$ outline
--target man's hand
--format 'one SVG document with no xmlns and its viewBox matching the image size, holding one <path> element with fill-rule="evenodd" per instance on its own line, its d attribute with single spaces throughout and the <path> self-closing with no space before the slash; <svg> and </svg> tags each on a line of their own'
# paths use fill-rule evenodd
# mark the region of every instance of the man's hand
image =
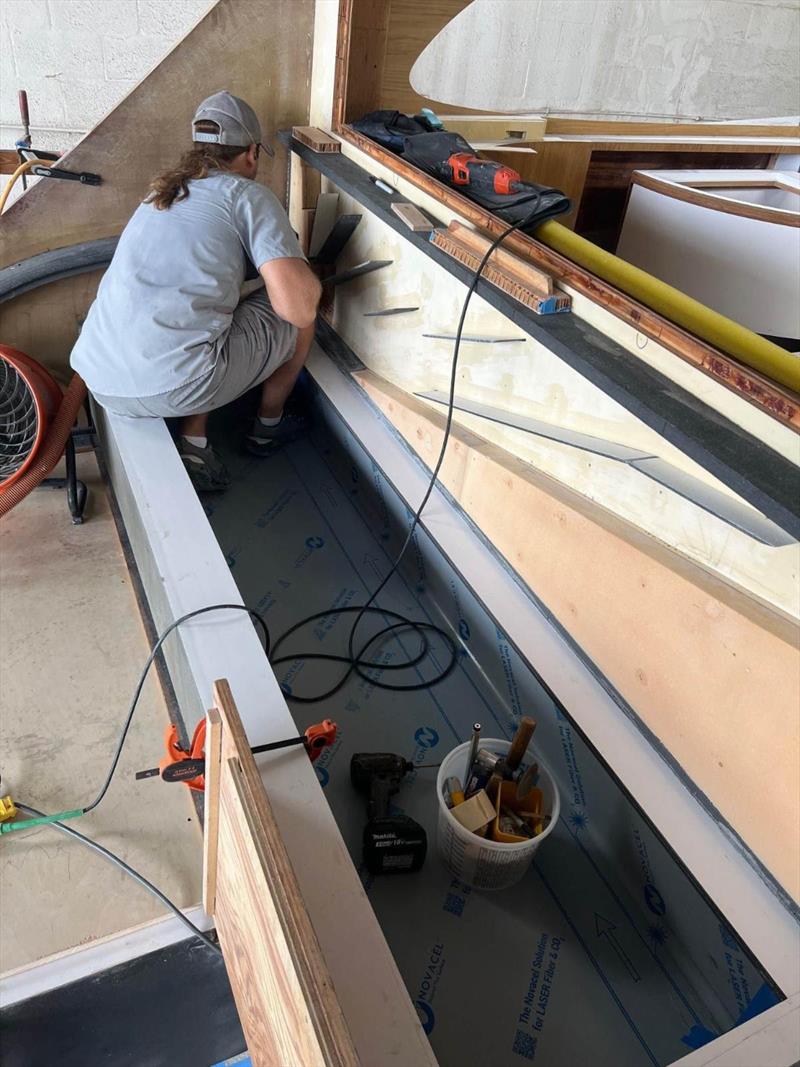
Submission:
<svg viewBox="0 0 800 1067">
<path fill-rule="evenodd" d="M 260 273 L 263 279 L 271 305 L 280 318 L 299 328 L 307 327 L 314 323 L 321 292 L 321 284 L 305 260 L 298 258 L 282 258 L 269 261 L 260 267 Z"/>
</svg>

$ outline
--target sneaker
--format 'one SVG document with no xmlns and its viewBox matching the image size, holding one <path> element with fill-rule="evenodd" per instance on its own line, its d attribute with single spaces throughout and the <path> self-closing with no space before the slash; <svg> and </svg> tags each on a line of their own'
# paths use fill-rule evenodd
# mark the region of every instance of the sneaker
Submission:
<svg viewBox="0 0 800 1067">
<path fill-rule="evenodd" d="M 198 492 L 217 492 L 225 490 L 229 485 L 231 480 L 229 472 L 215 450 L 208 444 L 204 449 L 192 444 L 182 437 L 178 441 L 178 450 L 193 485 Z"/>
<path fill-rule="evenodd" d="M 308 428 L 308 420 L 302 415 L 285 411 L 279 423 L 272 427 L 264 425 L 258 418 L 254 419 L 251 430 L 245 437 L 244 444 L 247 451 L 258 456 L 266 456 L 276 451 L 286 444 L 304 435 Z"/>
</svg>

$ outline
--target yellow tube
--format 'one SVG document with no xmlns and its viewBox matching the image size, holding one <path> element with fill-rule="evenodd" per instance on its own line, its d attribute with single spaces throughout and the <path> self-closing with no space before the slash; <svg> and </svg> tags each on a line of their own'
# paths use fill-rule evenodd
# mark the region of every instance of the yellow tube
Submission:
<svg viewBox="0 0 800 1067">
<path fill-rule="evenodd" d="M 37 164 L 42 164 L 42 161 L 34 159 L 25 161 L 19 165 L 11 175 L 9 180 L 0 196 L 0 215 L 4 209 L 12 188 L 19 177 Z"/>
<path fill-rule="evenodd" d="M 549 220 L 536 229 L 535 238 L 587 269 L 678 325 L 775 381 L 800 393 L 800 359 L 752 331 L 715 311 L 631 264 L 591 243 L 555 221 Z"/>
</svg>

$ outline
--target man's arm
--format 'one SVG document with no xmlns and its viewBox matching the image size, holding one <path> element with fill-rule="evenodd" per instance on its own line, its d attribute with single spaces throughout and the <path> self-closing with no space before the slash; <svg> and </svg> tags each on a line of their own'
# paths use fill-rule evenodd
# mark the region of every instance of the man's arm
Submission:
<svg viewBox="0 0 800 1067">
<path fill-rule="evenodd" d="M 260 267 L 260 273 L 263 279 L 271 305 L 280 318 L 299 328 L 307 327 L 314 323 L 321 294 L 321 284 L 305 260 L 298 258 L 280 258 L 268 261 Z"/>
</svg>

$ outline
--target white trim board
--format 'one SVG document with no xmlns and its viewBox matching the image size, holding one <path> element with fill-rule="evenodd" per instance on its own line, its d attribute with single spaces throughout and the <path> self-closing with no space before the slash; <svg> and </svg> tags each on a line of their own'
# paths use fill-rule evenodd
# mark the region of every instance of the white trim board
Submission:
<svg viewBox="0 0 800 1067">
<path fill-rule="evenodd" d="M 0 1009 L 7 1007 L 178 942 L 189 939 L 193 936 L 176 916 L 168 915 L 123 931 L 42 959 L 26 966 L 0 975 Z M 183 914 L 203 932 L 214 927 L 212 921 L 199 905 L 183 910 Z"/>
<path fill-rule="evenodd" d="M 290 749 L 256 756 L 271 805 L 361 1061 L 371 1067 L 433 1067 L 437 1063 L 383 934 L 367 898 L 311 764 L 302 749 Z M 218 603 L 243 603 L 218 543 L 162 419 L 126 419 L 94 407 L 108 469 L 157 629 L 195 608 Z M 219 612 L 189 621 L 163 647 L 176 693 L 189 733 L 210 702 L 213 681 L 227 678 L 250 742 L 255 745 L 297 734 L 297 729 L 251 622 L 243 612 Z"/>
</svg>

